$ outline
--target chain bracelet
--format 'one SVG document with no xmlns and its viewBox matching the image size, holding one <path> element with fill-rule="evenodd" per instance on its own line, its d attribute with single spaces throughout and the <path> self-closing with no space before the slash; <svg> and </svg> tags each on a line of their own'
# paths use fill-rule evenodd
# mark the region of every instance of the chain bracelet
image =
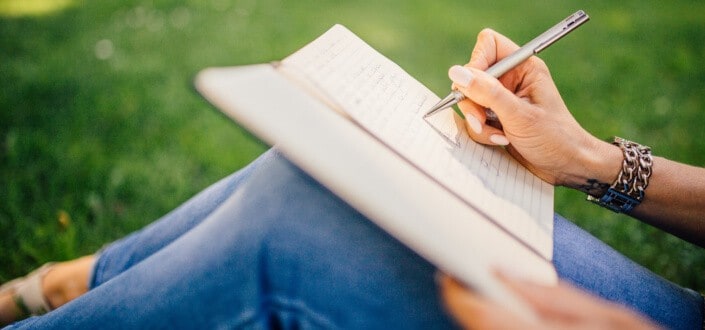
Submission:
<svg viewBox="0 0 705 330">
<path fill-rule="evenodd" d="M 652 173 L 652 169 L 653 161 L 650 147 L 641 145 L 637 143 L 615 136 L 613 144 L 619 146 L 623 153 L 624 157 L 622 164 L 620 173 L 615 181 L 603 196 L 599 197 L 587 196 L 588 200 L 598 204 L 611 210 L 617 212 L 628 213 L 642 201 Z"/>
<path fill-rule="evenodd" d="M 651 170 L 653 162 L 650 147 L 641 145 L 637 143 L 621 138 L 615 137 L 613 144 L 619 146 L 622 150 L 624 155 L 624 159 L 621 171 L 615 184 L 611 187 L 627 194 L 639 201 L 643 200 L 645 190 L 648 185 L 652 170 Z"/>
</svg>

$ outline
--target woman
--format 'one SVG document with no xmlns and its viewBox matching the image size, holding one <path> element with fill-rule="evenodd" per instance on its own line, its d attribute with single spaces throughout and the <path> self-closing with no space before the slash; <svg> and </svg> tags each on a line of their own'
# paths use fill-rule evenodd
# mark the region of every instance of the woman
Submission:
<svg viewBox="0 0 705 330">
<path fill-rule="evenodd" d="M 270 151 L 246 168 L 216 184 L 155 223 L 111 245 L 95 255 L 46 267 L 0 292 L 0 314 L 7 323 L 15 320 L 23 308 L 56 309 L 48 314 L 16 323 L 15 327 L 170 327 L 199 328 L 223 327 L 244 328 L 446 328 L 456 326 L 481 328 L 574 327 L 626 328 L 694 328 L 703 325 L 703 300 L 698 293 L 673 285 L 626 259 L 558 215 L 555 219 L 554 265 L 563 281 L 556 287 L 544 287 L 497 275 L 533 308 L 537 317 L 527 320 L 477 295 L 445 275 L 437 275 L 434 267 L 378 228 L 276 152 Z M 482 71 L 517 48 L 513 42 L 491 30 L 481 31 L 469 64 L 450 68 L 449 75 L 455 86 L 469 98 L 458 105 L 465 115 L 469 136 L 481 143 L 504 146 L 525 166 L 548 183 L 576 188 L 639 219 L 700 245 L 705 241 L 705 230 L 697 224 L 705 211 L 705 170 L 650 156 L 647 149 L 634 144 L 611 145 L 592 136 L 576 122 L 564 104 L 543 61 L 534 57 L 496 80 Z M 630 151 L 645 153 L 637 159 L 636 173 L 643 174 L 625 181 L 628 188 L 636 188 L 635 203 L 618 204 L 605 198 L 621 187 L 612 183 L 623 178 L 624 169 L 634 169 Z M 493 108 L 503 125 L 486 122 L 484 108 Z M 691 191 L 684 197 L 676 191 Z"/>
</svg>

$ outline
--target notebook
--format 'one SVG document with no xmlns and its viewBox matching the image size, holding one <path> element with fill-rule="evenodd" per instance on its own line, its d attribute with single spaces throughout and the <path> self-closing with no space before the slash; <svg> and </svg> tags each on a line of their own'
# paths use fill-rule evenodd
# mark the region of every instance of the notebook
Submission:
<svg viewBox="0 0 705 330">
<path fill-rule="evenodd" d="M 422 115 L 440 99 L 421 83 L 342 25 L 335 25 L 312 42 L 280 61 L 242 66 L 207 68 L 199 73 L 195 82 L 197 90 L 216 107 L 265 142 L 277 148 L 293 162 L 376 224 L 443 271 L 449 273 L 475 289 L 517 310 L 524 308 L 492 275 L 494 270 L 500 269 L 539 283 L 551 284 L 558 280 L 551 262 L 553 246 L 553 187 L 539 179 L 523 167 L 502 148 L 479 145 L 469 138 L 461 121 L 452 110 L 443 111 L 427 119 Z"/>
</svg>

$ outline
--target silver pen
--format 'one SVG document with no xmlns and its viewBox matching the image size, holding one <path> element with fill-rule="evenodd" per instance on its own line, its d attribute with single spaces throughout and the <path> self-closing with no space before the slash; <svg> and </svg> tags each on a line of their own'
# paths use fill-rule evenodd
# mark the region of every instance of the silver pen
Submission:
<svg viewBox="0 0 705 330">
<path fill-rule="evenodd" d="M 537 54 L 590 19 L 584 11 L 579 10 L 545 32 L 529 42 L 510 55 L 504 58 L 485 71 L 496 78 L 500 77 L 505 73 L 523 62 L 533 55 Z M 423 117 L 426 118 L 441 110 L 452 106 L 465 99 L 465 95 L 454 89 L 450 94 L 431 108 Z M 497 120 L 496 114 L 490 110 L 486 109 L 488 120 Z"/>
</svg>

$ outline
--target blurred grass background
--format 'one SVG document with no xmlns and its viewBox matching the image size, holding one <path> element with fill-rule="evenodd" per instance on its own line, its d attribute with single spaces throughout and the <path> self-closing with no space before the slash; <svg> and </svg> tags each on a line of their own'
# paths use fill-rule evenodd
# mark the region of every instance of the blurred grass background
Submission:
<svg viewBox="0 0 705 330">
<path fill-rule="evenodd" d="M 591 14 L 592 21 L 542 54 L 575 117 L 597 137 L 623 136 L 652 146 L 656 154 L 699 166 L 705 165 L 705 92 L 705 2 L 641 0 L 609 1 L 486 1 L 364 0 L 351 2 L 314 0 L 133 0 L 111 1 L 47 0 L 0 0 L 0 282 L 19 276 L 47 261 L 68 259 L 91 253 L 106 243 L 144 226 L 213 182 L 249 162 L 267 148 L 207 104 L 192 88 L 192 77 L 203 67 L 260 63 L 283 58 L 337 23 L 342 23 L 439 94 L 448 92 L 447 67 L 467 60 L 476 34 L 484 27 L 493 27 L 521 44 L 579 8 Z M 681 285 L 705 291 L 705 251 L 628 218 L 586 203 L 582 194 L 558 188 L 555 209 L 633 259 Z"/>
</svg>

